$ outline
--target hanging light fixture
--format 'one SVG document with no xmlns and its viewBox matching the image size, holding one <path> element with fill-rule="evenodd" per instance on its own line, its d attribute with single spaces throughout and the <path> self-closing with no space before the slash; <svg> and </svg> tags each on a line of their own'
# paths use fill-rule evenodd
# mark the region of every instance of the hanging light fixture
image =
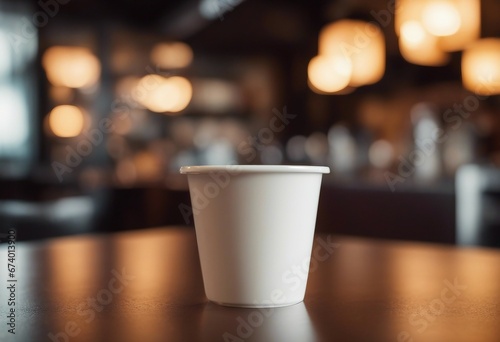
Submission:
<svg viewBox="0 0 500 342">
<path fill-rule="evenodd" d="M 449 58 L 446 53 L 463 49 L 463 48 L 480 37 L 480 0 L 396 0 L 395 30 L 399 38 L 399 45 L 401 53 L 405 59 L 411 63 L 430 66 L 442 65 L 448 62 Z"/>
<path fill-rule="evenodd" d="M 450 57 L 438 47 L 438 38 L 430 33 L 428 31 L 422 22 L 422 13 L 427 4 L 427 0 L 414 1 L 408 0 L 397 0 L 397 4 L 395 18 L 395 30 L 398 37 L 399 49 L 404 59 L 411 63 L 420 65 L 431 66 L 438 66 L 446 64 Z"/>
<path fill-rule="evenodd" d="M 354 87 L 376 83 L 382 78 L 385 71 L 385 42 L 383 34 L 379 27 L 371 23 L 358 20 L 340 20 L 324 27 L 321 31 L 319 37 L 319 55 L 328 56 L 336 56 L 337 60 L 341 56 L 350 61 L 352 68 L 351 76 L 348 85 Z"/>
<path fill-rule="evenodd" d="M 480 38 L 480 0 L 427 0 L 427 3 L 422 12 L 422 21 L 428 32 L 438 37 L 438 44 L 441 49 L 445 51 L 456 51 L 464 49 L 467 45 Z"/>
<path fill-rule="evenodd" d="M 318 93 L 324 93 L 331 94 L 336 93 L 346 88 L 349 84 L 352 73 L 352 64 L 350 60 L 340 55 L 331 55 L 327 56 L 323 55 L 319 55 L 312 58 L 308 66 L 308 74 L 309 84 L 312 90 Z"/>
<path fill-rule="evenodd" d="M 415 64 L 429 66 L 437 66 L 446 64 L 449 60 L 450 56 L 446 53 L 441 51 L 438 47 L 437 38 L 431 35 L 427 32 L 419 21 L 414 20 L 410 20 L 403 23 L 400 30 L 399 43 L 400 51 L 405 60 Z"/>
<path fill-rule="evenodd" d="M 438 37 L 444 37 L 453 35 L 459 31 L 461 24 L 461 17 L 457 7 L 452 1 L 438 0 L 436 1 L 429 2 L 423 7 L 422 14 L 422 23 L 426 30 L 431 34 Z"/>
<path fill-rule="evenodd" d="M 500 94 L 500 38 L 487 38 L 476 41 L 472 44 L 463 52 L 462 61 L 462 80 L 465 88 L 477 94 L 484 95 L 491 95 Z"/>
</svg>

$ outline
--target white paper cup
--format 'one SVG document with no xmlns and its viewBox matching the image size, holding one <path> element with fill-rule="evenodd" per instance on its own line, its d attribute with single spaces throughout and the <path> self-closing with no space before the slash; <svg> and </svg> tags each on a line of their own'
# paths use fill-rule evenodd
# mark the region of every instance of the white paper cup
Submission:
<svg viewBox="0 0 500 342">
<path fill-rule="evenodd" d="M 328 167 L 312 166 L 229 165 L 225 166 L 186 166 L 181 168 L 180 173 L 188 175 L 188 180 L 205 291 L 208 299 L 222 305 L 246 307 L 273 307 L 291 305 L 303 301 L 307 282 L 322 175 L 330 172 Z"/>
</svg>

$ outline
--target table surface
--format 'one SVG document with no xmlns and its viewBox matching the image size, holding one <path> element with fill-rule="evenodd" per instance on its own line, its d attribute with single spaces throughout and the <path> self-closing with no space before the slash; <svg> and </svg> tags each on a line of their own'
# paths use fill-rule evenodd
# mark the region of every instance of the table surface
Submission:
<svg viewBox="0 0 500 342">
<path fill-rule="evenodd" d="M 460 249 L 448 246 L 317 235 L 315 243 L 305 302 L 293 306 L 273 309 L 247 309 L 222 307 L 207 301 L 204 293 L 194 231 L 189 228 L 168 227 L 123 233 L 67 237 L 38 242 L 16 243 L 15 298 L 15 306 L 8 306 L 10 280 L 7 268 L 7 243 L 0 244 L 0 341 L 275 341 L 500 341 L 500 251 L 489 249 Z M 9 308 L 15 308 L 15 335 L 8 332 Z"/>
</svg>

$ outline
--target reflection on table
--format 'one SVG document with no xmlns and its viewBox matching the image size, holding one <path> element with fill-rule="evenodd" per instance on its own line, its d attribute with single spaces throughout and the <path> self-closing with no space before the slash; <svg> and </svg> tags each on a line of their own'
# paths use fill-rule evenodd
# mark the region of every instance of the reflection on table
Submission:
<svg viewBox="0 0 500 342">
<path fill-rule="evenodd" d="M 208 302 L 204 293 L 194 232 L 191 228 L 169 227 L 127 233 L 80 236 L 16 244 L 17 261 L 16 340 L 91 341 L 328 341 L 334 339 L 344 341 L 442 341 L 446 340 L 461 341 L 498 341 L 497 321 L 500 314 L 500 252 L 487 249 L 461 249 L 436 245 L 349 238 L 320 234 L 315 237 L 315 249 L 321 249 L 320 253 L 313 253 L 311 269 L 304 303 L 282 308 L 268 309 L 249 309 L 224 307 Z M 3 328 L 0 333 L 2 341 L 13 337 Z M 6 259 L 6 244 L 1 244 L 0 257 Z M 8 307 L 2 304 L 0 311 L 2 318 L 8 314 Z M 0 268 L 1 279 L 5 282 L 7 275 L 5 268 Z M 7 303 L 6 291 L 1 291 L 1 302 Z"/>
</svg>

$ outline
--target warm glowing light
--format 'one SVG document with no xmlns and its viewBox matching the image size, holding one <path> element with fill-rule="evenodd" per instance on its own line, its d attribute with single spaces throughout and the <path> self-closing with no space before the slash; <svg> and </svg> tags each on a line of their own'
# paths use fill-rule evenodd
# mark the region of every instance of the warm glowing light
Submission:
<svg viewBox="0 0 500 342">
<path fill-rule="evenodd" d="M 414 1 L 408 0 L 396 0 L 396 8 L 394 20 L 394 27 L 397 35 L 400 36 L 401 34 L 401 30 L 404 24 L 411 21 L 411 22 L 415 21 L 422 25 L 421 22 L 422 12 L 424 8 L 427 3 L 427 0 Z"/>
<path fill-rule="evenodd" d="M 427 33 L 419 22 L 414 20 L 410 20 L 402 24 L 400 33 L 399 44 L 400 51 L 403 57 L 409 62 L 420 65 L 431 66 L 438 66 L 446 64 L 450 58 L 448 54 L 439 49 L 437 38 Z"/>
<path fill-rule="evenodd" d="M 172 101 L 173 103 L 169 111 L 172 112 L 179 112 L 187 107 L 192 97 L 192 86 L 190 82 L 186 78 L 180 77 L 172 77 L 167 80 L 177 89 L 177 96 L 176 101 Z"/>
<path fill-rule="evenodd" d="M 352 72 L 352 65 L 349 59 L 342 56 L 337 56 L 333 55 L 327 56 L 320 55 L 312 58 L 308 66 L 308 78 L 313 90 L 325 93 L 335 93 L 347 87 L 349 83 Z"/>
<path fill-rule="evenodd" d="M 192 61 L 193 57 L 193 52 L 190 46 L 184 43 L 180 42 L 174 42 L 170 43 L 160 43 L 155 45 L 151 53 L 151 60 L 157 65 L 162 68 L 169 69 L 175 69 L 187 67 Z"/>
<path fill-rule="evenodd" d="M 153 112 L 162 113 L 170 112 L 171 113 L 179 112 L 186 108 L 190 102 L 192 97 L 192 88 L 191 84 L 187 79 L 178 76 L 167 78 L 162 77 L 158 75 L 147 75 L 140 80 L 134 92 L 133 93 L 134 99 Z"/>
<path fill-rule="evenodd" d="M 50 112 L 48 120 L 51 131 L 57 136 L 66 138 L 70 137 L 74 137 L 79 135 L 83 129 L 84 123 L 84 115 L 80 108 L 75 106 L 67 105 L 61 105 L 56 107 Z"/>
<path fill-rule="evenodd" d="M 401 39 L 403 39 L 407 45 L 412 46 L 417 46 L 421 45 L 424 41 L 426 37 L 426 33 L 422 25 L 418 21 L 414 20 L 409 21 L 404 23 L 401 27 Z"/>
<path fill-rule="evenodd" d="M 493 95 L 500 94 L 500 38 L 488 38 L 479 40 L 473 44 L 463 52 L 462 61 L 462 80 L 465 88 L 478 94 L 485 95 Z"/>
<path fill-rule="evenodd" d="M 49 81 L 53 86 L 63 86 L 73 88 L 80 88 L 89 87 L 97 83 L 100 75 L 100 64 L 98 59 L 88 49 L 80 47 L 68 47 L 57 46 L 47 49 L 43 56 L 42 63 Z"/>
<path fill-rule="evenodd" d="M 397 35 L 401 35 L 403 25 L 410 21 L 418 21 L 425 30 L 429 39 L 436 39 L 435 44 L 437 48 L 445 52 L 456 51 L 464 48 L 469 44 L 478 39 L 480 35 L 480 0 L 397 0 L 396 4 L 395 23 L 395 28 Z M 426 45 L 433 45 L 434 43 L 429 43 Z"/>
<path fill-rule="evenodd" d="M 421 14 L 428 2 L 427 0 L 417 1 L 407 1 L 399 0 L 395 20 L 395 25 L 396 32 L 399 36 L 399 48 L 402 56 L 409 62 L 415 64 L 429 66 L 438 66 L 446 64 L 449 60 L 450 56 L 439 47 L 439 38 L 429 33 L 425 28 L 421 21 Z"/>
<path fill-rule="evenodd" d="M 352 65 L 352 73 L 350 77 L 349 86 L 357 87 L 363 85 L 375 83 L 381 79 L 385 70 L 385 41 L 382 32 L 378 26 L 367 22 L 356 20 L 340 20 L 323 28 L 319 36 L 319 55 L 332 56 L 330 55 L 342 56 L 350 60 Z"/>
<path fill-rule="evenodd" d="M 460 19 L 460 26 L 456 33 L 452 34 L 452 35 L 440 37 L 438 41 L 440 48 L 446 51 L 456 51 L 464 49 L 466 46 L 480 38 L 481 15 L 480 6 L 480 0 L 453 0 L 452 2 L 458 11 Z"/>
<path fill-rule="evenodd" d="M 423 10 L 422 15 L 422 22 L 429 33 L 430 33 L 436 36 L 449 36 L 454 34 L 459 30 L 461 23 L 460 13 L 458 11 L 456 6 L 451 1 L 434 1 L 427 4 Z"/>
</svg>

